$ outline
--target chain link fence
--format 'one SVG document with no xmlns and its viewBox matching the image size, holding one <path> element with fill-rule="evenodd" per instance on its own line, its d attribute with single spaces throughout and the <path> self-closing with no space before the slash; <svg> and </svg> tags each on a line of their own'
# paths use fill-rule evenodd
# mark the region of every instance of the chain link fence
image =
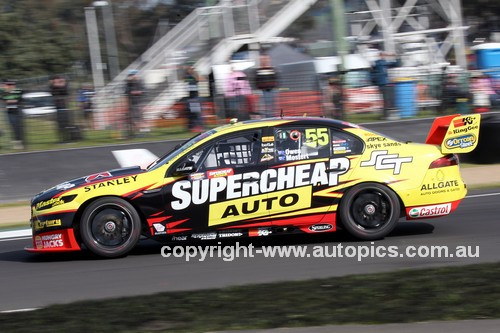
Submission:
<svg viewBox="0 0 500 333">
<path fill-rule="evenodd" d="M 276 65 L 277 80 L 271 90 L 259 89 L 256 79 L 256 68 L 236 69 L 235 64 L 225 65 L 207 77 L 197 77 L 194 83 L 190 81 L 185 68 L 177 69 L 180 80 L 179 94 L 184 96 L 168 107 L 155 106 L 154 118 L 146 118 L 149 90 L 140 84 L 141 94 L 136 99 L 125 94 L 127 87 L 121 86 L 108 96 L 111 107 L 103 112 L 96 113 L 92 107 L 92 91 L 83 92 L 85 87 L 77 76 L 66 74 L 69 82 L 69 93 L 65 98 L 67 109 L 58 110 L 48 88 L 48 77 L 17 82 L 24 91 L 19 107 L 23 138 L 22 147 L 16 144 L 12 127 L 4 105 L 0 120 L 0 153 L 20 150 L 57 149 L 72 146 L 110 144 L 127 140 L 158 140 L 168 138 L 172 135 L 187 136 L 187 131 L 195 132 L 227 122 L 230 118 L 253 119 L 271 116 L 316 116 L 343 119 L 356 122 L 381 120 L 384 106 L 381 88 L 372 83 L 370 69 L 347 72 L 342 78 L 336 73 L 316 74 L 313 62 Z M 482 73 L 454 70 L 425 72 L 396 70 L 390 85 L 393 99 L 389 105 L 391 119 L 459 113 L 482 112 L 499 107 L 500 83 Z M 61 124 L 60 112 L 66 113 L 65 123 Z M 68 131 L 68 138 L 61 136 L 62 129 Z"/>
</svg>

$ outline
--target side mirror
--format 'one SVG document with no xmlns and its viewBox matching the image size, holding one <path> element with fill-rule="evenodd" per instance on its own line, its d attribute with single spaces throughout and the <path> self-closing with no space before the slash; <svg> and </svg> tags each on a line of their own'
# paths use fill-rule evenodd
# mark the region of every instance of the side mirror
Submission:
<svg viewBox="0 0 500 333">
<path fill-rule="evenodd" d="M 185 162 L 180 164 L 180 165 L 176 167 L 175 171 L 175 175 L 186 175 L 191 173 L 195 171 L 195 162 L 193 161 L 187 161 Z"/>
</svg>

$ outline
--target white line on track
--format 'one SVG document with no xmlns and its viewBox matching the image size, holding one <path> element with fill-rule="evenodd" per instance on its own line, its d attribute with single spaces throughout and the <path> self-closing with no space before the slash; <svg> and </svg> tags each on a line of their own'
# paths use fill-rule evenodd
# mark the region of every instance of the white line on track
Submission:
<svg viewBox="0 0 500 333">
<path fill-rule="evenodd" d="M 21 240 L 30 239 L 33 237 L 31 236 L 27 237 L 21 237 L 11 238 L 5 239 L 0 239 L 0 242 L 12 241 Z M 0 237 L 1 238 L 1 235 Z"/>
<path fill-rule="evenodd" d="M 0 311 L 0 313 L 12 313 L 25 312 L 34 311 L 39 309 L 41 308 L 26 308 L 22 309 L 8 310 Z"/>
<path fill-rule="evenodd" d="M 0 239 L 19 238 L 23 238 L 28 237 L 29 239 L 32 235 L 32 230 L 30 229 L 19 229 L 21 230 L 17 230 L 0 232 Z"/>
</svg>

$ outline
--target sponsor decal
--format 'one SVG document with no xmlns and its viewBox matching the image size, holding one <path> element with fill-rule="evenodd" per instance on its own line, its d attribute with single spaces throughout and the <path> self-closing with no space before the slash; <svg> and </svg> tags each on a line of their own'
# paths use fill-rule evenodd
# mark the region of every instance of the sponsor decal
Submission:
<svg viewBox="0 0 500 333">
<path fill-rule="evenodd" d="M 84 189 L 85 192 L 89 192 L 89 191 L 104 187 L 120 185 L 136 182 L 137 178 L 137 175 L 132 175 L 134 176 L 129 176 L 122 178 L 111 180 L 106 181 L 99 183 L 94 184 L 85 186 Z"/>
<path fill-rule="evenodd" d="M 261 162 L 269 161 L 275 158 L 274 157 L 274 156 L 270 154 L 266 153 L 268 154 L 264 154 L 261 158 Z"/>
<path fill-rule="evenodd" d="M 155 230 L 155 235 L 167 234 L 166 233 L 166 227 L 163 225 L 159 223 L 154 223 L 153 226 Z"/>
<path fill-rule="evenodd" d="M 209 210 L 209 220 L 208 225 L 211 226 L 229 223 L 247 219 L 261 217 L 269 215 L 269 211 L 277 212 L 285 210 L 290 211 L 299 210 L 311 207 L 312 185 L 304 187 L 274 192 L 270 194 L 265 194 L 254 196 L 250 198 L 246 198 L 231 200 L 210 205 Z"/>
<path fill-rule="evenodd" d="M 37 249 L 57 248 L 64 247 L 64 244 L 61 233 L 57 233 L 55 234 L 36 236 L 35 239 L 35 244 Z"/>
<path fill-rule="evenodd" d="M 264 236 L 262 237 L 269 236 L 271 233 L 272 235 L 272 230 L 265 228 L 259 228 L 257 231 L 258 236 Z"/>
<path fill-rule="evenodd" d="M 278 191 L 311 185 L 322 185 L 333 186 L 338 185 L 339 177 L 347 172 L 350 167 L 350 162 L 348 158 L 344 157 L 330 159 L 328 162 L 322 162 L 280 167 L 265 170 L 261 172 L 248 172 L 241 174 L 235 174 L 224 177 L 192 181 L 188 180 L 183 180 L 176 182 L 172 185 L 172 194 L 174 198 L 171 202 L 172 209 L 177 210 L 183 210 L 193 205 L 197 205 L 241 198 Z M 251 182 L 244 182 L 248 179 L 254 179 L 257 181 Z M 326 170 L 340 170 L 329 172 Z"/>
<path fill-rule="evenodd" d="M 400 174 L 401 168 L 403 163 L 408 163 L 412 162 L 413 157 L 399 157 L 399 154 L 388 154 L 388 151 L 372 151 L 370 159 L 366 161 L 362 161 L 360 165 L 363 167 L 374 166 L 376 170 L 388 170 L 392 169 L 394 175 Z"/>
<path fill-rule="evenodd" d="M 315 232 L 321 232 L 328 231 L 334 228 L 333 227 L 331 224 L 317 224 L 309 227 L 309 230 Z"/>
<path fill-rule="evenodd" d="M 172 236 L 171 239 L 173 241 L 185 241 L 187 240 L 187 236 L 185 235 L 181 236 Z"/>
<path fill-rule="evenodd" d="M 346 143 L 340 143 L 336 144 L 332 144 L 332 147 L 348 147 L 348 144 Z"/>
<path fill-rule="evenodd" d="M 86 181 L 87 183 L 99 180 L 99 179 L 108 178 L 112 177 L 111 173 L 107 171 L 105 172 L 103 172 L 87 176 L 85 179 L 85 183 Z"/>
<path fill-rule="evenodd" d="M 441 170 L 443 169 L 437 169 L 436 175 L 436 179 L 439 181 L 444 181 L 445 177 L 445 175 L 443 171 Z"/>
<path fill-rule="evenodd" d="M 35 245 L 37 249 L 42 249 L 43 247 L 43 243 L 40 236 L 35 236 Z"/>
<path fill-rule="evenodd" d="M 234 174 L 234 170 L 231 168 L 225 168 L 223 169 L 214 170 L 210 171 L 207 171 L 207 177 L 210 179 L 222 177 L 226 177 Z"/>
<path fill-rule="evenodd" d="M 454 128 L 452 131 L 448 131 L 448 134 L 459 134 L 469 132 L 473 130 L 477 130 L 479 128 L 479 124 L 476 121 L 477 117 L 472 116 L 468 116 L 453 121 Z"/>
<path fill-rule="evenodd" d="M 35 208 L 37 209 L 35 210 L 42 210 L 47 209 L 60 205 L 64 204 L 66 202 L 61 198 L 52 198 L 46 201 L 42 201 L 36 204 Z"/>
<path fill-rule="evenodd" d="M 450 181 L 441 181 L 436 183 L 424 184 L 421 187 L 421 191 L 427 191 L 431 190 L 442 189 L 452 187 L 459 187 L 458 180 L 452 180 Z"/>
<path fill-rule="evenodd" d="M 251 237 L 263 237 L 268 236 L 272 234 L 272 230 L 269 228 L 259 228 L 255 229 L 250 229 L 248 232 L 248 236 Z"/>
<path fill-rule="evenodd" d="M 332 143 L 334 145 L 338 144 L 337 145 L 348 143 L 346 141 L 346 140 L 332 140 L 331 144 Z"/>
<path fill-rule="evenodd" d="M 378 137 L 371 137 L 369 138 L 368 138 L 366 147 L 370 150 L 375 150 L 384 148 L 395 147 L 401 146 L 401 143 L 392 141 L 387 141 L 387 139 L 383 138 L 384 140 L 380 141 L 381 140 L 372 140 L 375 139 L 382 139 L 382 138 Z M 371 141 L 373 143 L 368 143 Z"/>
<path fill-rule="evenodd" d="M 274 136 L 264 136 L 266 137 L 262 137 L 262 142 L 274 142 L 275 140 L 274 141 Z"/>
<path fill-rule="evenodd" d="M 300 139 L 301 135 L 300 131 L 296 130 L 292 130 L 289 135 L 290 139 L 292 139 L 294 141 L 298 141 Z"/>
<path fill-rule="evenodd" d="M 382 142 L 387 141 L 387 138 L 383 137 L 375 136 L 377 137 L 371 137 L 367 138 L 367 142 Z"/>
<path fill-rule="evenodd" d="M 476 137 L 472 134 L 468 134 L 453 138 L 451 138 L 446 140 L 445 147 L 450 149 L 459 148 L 466 148 L 472 146 L 473 146 L 476 141 Z"/>
<path fill-rule="evenodd" d="M 67 190 L 75 186 L 76 185 L 66 182 L 61 184 L 60 184 L 56 186 L 55 185 L 55 189 L 60 191 L 61 190 Z"/>
<path fill-rule="evenodd" d="M 267 147 L 261 149 L 261 153 L 272 153 L 274 152 L 274 148 L 265 148 Z"/>
<path fill-rule="evenodd" d="M 220 232 L 219 234 L 219 238 L 224 238 L 239 237 L 243 236 L 243 233 L 241 232 Z"/>
<path fill-rule="evenodd" d="M 464 128 L 452 129 L 454 130 L 450 133 L 449 131 L 449 134 L 459 134 L 469 132 L 473 130 L 475 130 L 479 128 L 479 125 L 471 125 L 473 126 L 462 127 Z"/>
<path fill-rule="evenodd" d="M 351 152 L 351 150 L 344 146 L 340 146 L 342 147 L 334 147 L 333 150 L 333 154 L 346 154 Z"/>
<path fill-rule="evenodd" d="M 204 240 L 213 240 L 217 238 L 217 233 L 215 232 L 211 232 L 209 233 L 199 233 L 193 234 L 192 233 L 191 238 L 195 239 Z"/>
<path fill-rule="evenodd" d="M 47 228 L 60 226 L 62 225 L 62 221 L 59 219 L 55 219 L 51 220 L 41 221 L 37 220 L 34 222 L 34 226 L 35 230 L 36 231 Z"/>
<path fill-rule="evenodd" d="M 261 147 L 266 148 L 274 147 L 274 142 L 269 142 L 267 143 L 263 143 L 262 142 Z"/>
<path fill-rule="evenodd" d="M 409 213 L 409 217 L 414 218 L 428 217 L 435 216 L 440 216 L 449 214 L 451 210 L 451 202 L 446 204 L 433 205 L 427 206 L 417 207 L 410 209 Z"/>
<path fill-rule="evenodd" d="M 474 118 L 469 116 L 468 117 L 464 117 L 460 119 L 454 120 L 454 122 L 453 123 L 455 128 L 461 127 L 469 125 L 472 125 L 474 122 Z"/>
<path fill-rule="evenodd" d="M 192 180 L 200 180 L 205 178 L 205 173 L 192 173 L 194 174 L 190 174 L 189 179 Z"/>
</svg>

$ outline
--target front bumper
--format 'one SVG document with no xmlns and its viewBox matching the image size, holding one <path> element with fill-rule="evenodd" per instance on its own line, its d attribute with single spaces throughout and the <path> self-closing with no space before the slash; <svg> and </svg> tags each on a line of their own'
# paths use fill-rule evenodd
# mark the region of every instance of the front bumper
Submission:
<svg viewBox="0 0 500 333">
<path fill-rule="evenodd" d="M 34 235 L 32 239 L 33 243 L 31 247 L 29 246 L 25 247 L 25 250 L 29 252 L 40 253 L 45 253 L 79 251 L 81 250 L 80 246 L 77 241 L 73 229 L 69 228 L 70 229 L 64 229 L 41 233 Z"/>
</svg>

